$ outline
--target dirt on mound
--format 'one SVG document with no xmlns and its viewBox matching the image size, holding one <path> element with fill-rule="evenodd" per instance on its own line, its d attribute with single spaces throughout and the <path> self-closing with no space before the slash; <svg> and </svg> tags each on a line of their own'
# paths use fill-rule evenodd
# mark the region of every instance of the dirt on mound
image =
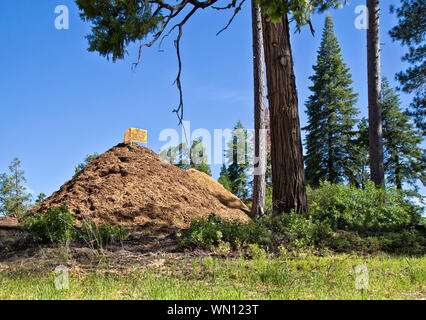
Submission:
<svg viewBox="0 0 426 320">
<path fill-rule="evenodd" d="M 161 160 L 160 156 L 149 149 L 135 144 L 119 144 L 93 160 L 71 180 L 65 183 L 60 189 L 30 211 L 30 214 L 37 212 L 45 212 L 50 208 L 62 205 L 67 205 L 79 220 L 89 219 L 99 223 L 134 225 L 144 225 L 148 223 L 162 224 L 172 227 L 183 228 L 188 227 L 192 220 L 202 217 L 206 217 L 212 213 L 220 217 L 231 220 L 248 221 L 247 208 L 241 201 L 226 190 L 218 183 L 208 176 L 200 178 L 200 175 L 191 171 L 187 172 L 171 164 Z"/>
<path fill-rule="evenodd" d="M 207 188 L 211 194 L 215 196 L 222 204 L 230 208 L 241 209 L 249 213 L 249 208 L 239 198 L 223 187 L 223 185 L 208 175 L 195 169 L 190 169 L 186 171 L 191 177 L 199 183 Z"/>
<path fill-rule="evenodd" d="M 0 229 L 21 229 L 22 227 L 22 225 L 21 225 L 16 217 L 10 215 L 8 216 L 0 216 Z"/>
</svg>

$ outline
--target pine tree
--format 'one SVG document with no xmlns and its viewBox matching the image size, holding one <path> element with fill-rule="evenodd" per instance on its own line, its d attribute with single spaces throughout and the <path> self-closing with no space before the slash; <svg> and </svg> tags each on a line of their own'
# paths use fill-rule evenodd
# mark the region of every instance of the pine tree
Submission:
<svg viewBox="0 0 426 320">
<path fill-rule="evenodd" d="M 318 186 L 321 180 L 326 180 L 336 184 L 346 179 L 350 179 L 351 161 L 356 151 L 353 143 L 356 134 L 353 128 L 357 121 L 355 117 L 358 111 L 354 105 L 357 100 L 357 94 L 353 92 L 351 74 L 343 61 L 339 44 L 333 30 L 334 26 L 332 18 L 329 14 L 326 19 L 316 64 L 313 68 L 315 72 L 310 78 L 313 83 L 310 89 L 313 93 L 306 103 L 308 119 L 308 126 L 304 128 L 307 132 L 306 141 L 307 154 L 305 158 L 306 166 L 306 175 L 308 183 L 314 186 Z"/>
<path fill-rule="evenodd" d="M 27 192 L 27 188 L 23 185 L 27 181 L 24 175 L 24 172 L 21 168 L 21 163 L 18 158 L 14 158 L 9 167 L 10 175 L 4 174 L 0 174 L 0 214 L 6 215 L 9 214 L 24 214 L 28 207 L 29 203 L 31 199 L 31 195 Z"/>
<path fill-rule="evenodd" d="M 229 175 L 228 170 L 225 164 L 223 164 L 221 168 L 220 175 L 217 181 L 223 185 L 225 189 L 232 192 L 232 183 L 229 178 Z"/>
<path fill-rule="evenodd" d="M 190 165 L 190 150 L 186 144 L 182 143 L 178 145 L 173 147 L 169 147 L 168 149 L 160 151 L 160 155 L 163 159 L 184 170 L 185 170 L 189 169 Z"/>
<path fill-rule="evenodd" d="M 253 187 L 253 200 L 251 213 L 252 217 L 259 217 L 265 215 L 266 176 L 267 156 L 266 135 L 265 128 L 266 124 L 265 87 L 265 76 L 263 44 L 262 25 L 262 19 L 261 10 L 256 0 L 252 0 L 252 24 L 253 46 L 253 64 L 254 86 L 254 148 L 255 152 Z"/>
<path fill-rule="evenodd" d="M 243 199 L 247 198 L 249 193 L 248 182 L 248 171 L 250 167 L 251 153 L 251 149 L 248 141 L 249 137 L 247 131 L 239 120 L 237 124 L 234 128 L 232 135 L 232 140 L 228 142 L 226 153 L 226 158 L 229 165 L 228 168 L 228 177 L 231 183 L 231 191 L 237 196 Z"/>
<path fill-rule="evenodd" d="M 83 170 L 86 165 L 98 156 L 100 155 L 96 152 L 90 155 L 87 155 L 82 163 L 78 164 L 75 168 L 75 170 L 74 174 L 76 174 L 80 171 Z"/>
<path fill-rule="evenodd" d="M 35 204 L 38 204 L 44 201 L 46 198 L 47 197 L 46 194 L 42 193 L 39 193 L 35 202 Z"/>
<path fill-rule="evenodd" d="M 414 116 L 417 127 L 422 130 L 423 135 L 426 133 L 426 76 L 425 78 L 426 71 L 425 44 L 424 42 L 426 34 L 426 4 L 424 0 L 401 0 L 401 6 L 397 9 L 391 7 L 391 12 L 396 12 L 398 19 L 398 24 L 389 33 L 393 40 L 401 41 L 401 44 L 408 47 L 408 53 L 403 56 L 402 60 L 408 62 L 411 66 L 406 70 L 396 75 L 402 86 L 401 88 L 404 92 L 416 94 L 410 106 L 410 115 Z"/>
<path fill-rule="evenodd" d="M 192 168 L 205 173 L 210 176 L 212 175 L 210 166 L 208 164 L 208 156 L 205 148 L 202 143 L 201 137 L 194 139 L 190 149 L 187 144 L 183 143 L 173 147 L 167 149 L 160 152 L 160 156 L 164 159 L 168 161 L 181 169 L 186 170 Z"/>
<path fill-rule="evenodd" d="M 202 138 L 200 137 L 195 139 L 194 138 L 190 151 L 190 163 L 189 167 L 205 173 L 209 175 L 210 176 L 212 175 L 210 167 L 208 164 L 208 156 L 205 148 L 203 144 L 202 143 Z"/>
<path fill-rule="evenodd" d="M 385 170 L 387 182 L 395 186 L 398 190 L 402 190 L 404 184 L 410 185 L 416 189 L 416 185 L 419 180 L 425 185 L 426 180 L 425 154 L 420 145 L 422 141 L 422 133 L 414 127 L 411 121 L 411 117 L 401 109 L 399 95 L 396 94 L 394 89 L 390 87 L 388 80 L 383 77 L 382 87 L 383 123 L 385 154 Z"/>
<path fill-rule="evenodd" d="M 366 0 L 368 16 L 367 41 L 367 58 L 368 84 L 369 138 L 370 172 L 372 180 L 376 186 L 381 186 L 385 184 L 384 169 L 383 142 L 382 117 L 382 107 L 380 99 L 381 95 L 381 68 L 380 27 L 380 9 L 379 0 Z"/>
<path fill-rule="evenodd" d="M 357 186 L 359 188 L 364 189 L 368 180 L 370 180 L 369 167 L 369 132 L 368 121 L 364 116 L 358 124 L 358 128 L 356 137 L 353 143 L 354 148 L 354 152 L 350 162 L 352 165 L 350 170 L 352 174 L 348 175 L 348 182 L 353 185 Z"/>
</svg>

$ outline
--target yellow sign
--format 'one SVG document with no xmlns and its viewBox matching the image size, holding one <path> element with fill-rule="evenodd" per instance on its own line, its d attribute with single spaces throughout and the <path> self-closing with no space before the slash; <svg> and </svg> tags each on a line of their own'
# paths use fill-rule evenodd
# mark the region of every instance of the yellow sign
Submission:
<svg viewBox="0 0 426 320">
<path fill-rule="evenodd" d="M 130 128 L 125 132 L 124 143 L 133 142 L 147 143 L 147 130 L 145 130 L 134 128 Z"/>
</svg>

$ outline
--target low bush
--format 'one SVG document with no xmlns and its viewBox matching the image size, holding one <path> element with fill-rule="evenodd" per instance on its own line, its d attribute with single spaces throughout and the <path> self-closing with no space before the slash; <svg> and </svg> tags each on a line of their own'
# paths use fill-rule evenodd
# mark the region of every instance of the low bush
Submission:
<svg viewBox="0 0 426 320">
<path fill-rule="evenodd" d="M 203 218 L 193 221 L 188 229 L 183 231 L 180 237 L 181 239 L 178 245 L 185 247 L 197 247 L 210 248 L 224 242 L 230 243 L 233 248 L 250 243 L 268 244 L 271 240 L 271 231 L 265 228 L 261 224 L 254 220 L 248 223 L 232 222 L 220 219 L 213 214 L 211 214 L 207 219 Z"/>
<path fill-rule="evenodd" d="M 98 227 L 94 222 L 87 220 L 83 220 L 81 229 L 75 227 L 76 220 L 70 211 L 67 206 L 60 206 L 56 208 L 49 209 L 47 213 L 37 213 L 28 216 L 24 216 L 20 221 L 24 226 L 24 230 L 32 235 L 37 242 L 64 243 L 71 240 L 77 239 L 82 240 L 97 247 L 102 247 L 106 245 L 111 244 L 114 239 L 122 242 L 128 238 L 131 233 L 122 226 L 112 226 L 105 224 Z"/>
<path fill-rule="evenodd" d="M 66 206 L 60 206 L 60 207 L 49 209 L 47 213 L 36 213 L 32 215 L 23 217 L 20 222 L 24 224 L 24 230 L 29 233 L 32 234 L 36 241 L 42 242 L 63 243 L 74 238 L 76 234 L 76 231 L 74 227 L 75 223 L 74 217 Z"/>
<path fill-rule="evenodd" d="M 379 251 L 397 254 L 418 255 L 422 255 L 426 254 L 426 238 L 425 234 L 414 229 L 408 229 L 397 232 L 385 232 L 379 235 L 371 236 L 359 234 L 355 232 L 342 231 L 335 233 L 326 240 L 326 246 L 336 252 L 345 252 L 360 251 L 368 253 L 374 253 Z"/>
<path fill-rule="evenodd" d="M 361 251 L 370 253 L 380 251 L 410 254 L 426 254 L 426 235 L 424 230 L 416 230 L 413 226 L 421 223 L 421 216 L 417 207 L 404 198 L 402 194 L 394 190 L 387 190 L 383 188 L 377 188 L 372 184 L 368 184 L 364 191 L 351 186 L 335 185 L 328 183 L 324 183 L 316 190 L 309 189 L 310 212 L 303 215 L 292 212 L 274 216 L 269 215 L 246 223 L 224 221 L 212 215 L 208 218 L 193 221 L 188 229 L 182 232 L 179 244 L 184 247 L 196 247 L 209 248 L 223 246 L 223 242 L 229 243 L 233 249 L 241 246 L 248 247 L 251 243 L 275 249 L 282 245 L 289 249 L 296 249 L 310 247 L 329 249 L 339 252 Z"/>
<path fill-rule="evenodd" d="M 368 183 L 364 189 L 360 189 L 353 186 L 348 186 L 341 184 L 332 184 L 324 181 L 318 189 L 308 189 L 309 207 L 309 214 L 315 222 L 326 222 L 335 230 L 359 231 L 372 230 L 396 230 L 420 223 L 421 219 L 420 209 L 407 200 L 402 193 L 392 189 L 378 188 L 372 183 Z"/>
</svg>

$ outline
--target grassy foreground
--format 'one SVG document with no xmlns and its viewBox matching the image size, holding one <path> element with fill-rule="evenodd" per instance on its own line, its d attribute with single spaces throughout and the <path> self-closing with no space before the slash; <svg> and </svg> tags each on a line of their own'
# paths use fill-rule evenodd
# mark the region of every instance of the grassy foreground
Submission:
<svg viewBox="0 0 426 320">
<path fill-rule="evenodd" d="M 345 254 L 320 257 L 311 254 L 285 255 L 278 257 L 267 257 L 265 253 L 260 252 L 254 259 L 209 257 L 199 258 L 187 258 L 177 261 L 159 260 L 157 264 L 148 266 L 136 265 L 126 271 L 117 272 L 107 266 L 99 266 L 93 270 L 83 272 L 77 267 L 70 267 L 69 276 L 69 288 L 65 290 L 56 290 L 54 268 L 48 266 L 41 271 L 25 271 L 21 268 L 0 271 L 0 299 L 426 299 L 426 257 L 408 257 L 381 255 L 363 257 Z M 355 289 L 355 284 L 360 274 L 356 273 L 357 266 L 366 266 L 368 270 L 368 290 Z"/>
</svg>

